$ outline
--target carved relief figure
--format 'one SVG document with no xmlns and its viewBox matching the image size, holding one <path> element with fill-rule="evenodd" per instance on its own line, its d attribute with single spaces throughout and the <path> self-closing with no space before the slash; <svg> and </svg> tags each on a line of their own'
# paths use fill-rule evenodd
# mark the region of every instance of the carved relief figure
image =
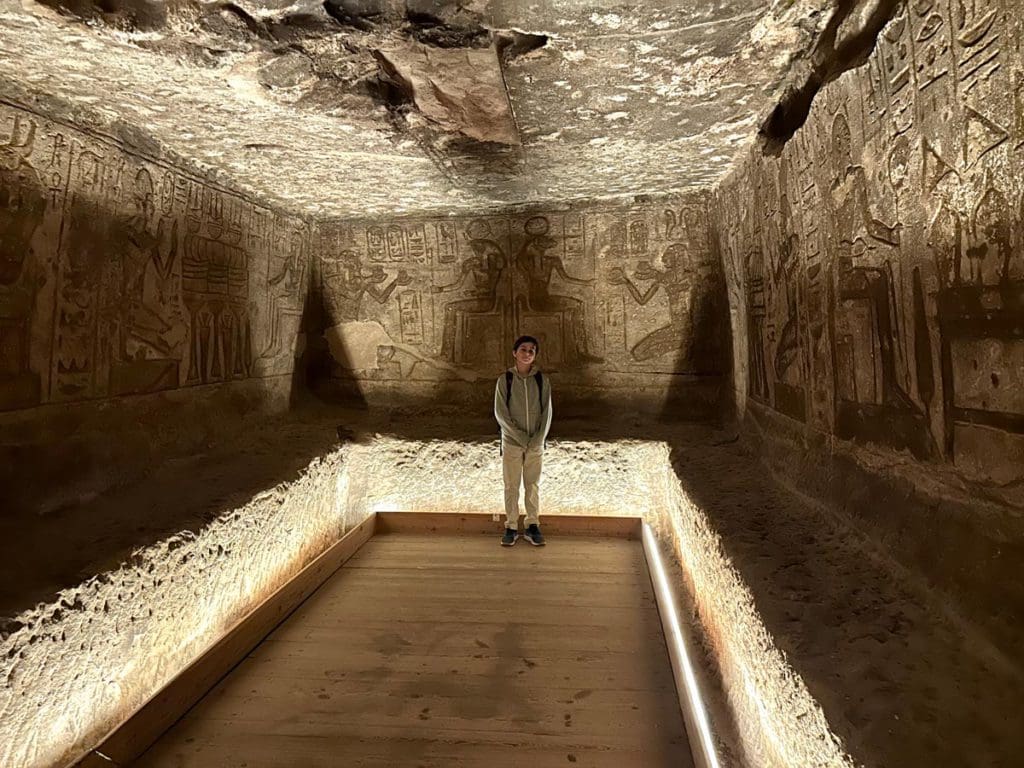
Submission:
<svg viewBox="0 0 1024 768">
<path fill-rule="evenodd" d="M 132 203 L 134 210 L 113 255 L 121 269 L 117 306 L 118 322 L 116 344 L 110 369 L 110 394 L 150 392 L 177 387 L 179 383 L 179 364 L 185 333 L 181 309 L 172 278 L 178 251 L 177 221 L 155 215 L 153 182 L 149 172 L 143 168 L 138 171 L 134 181 Z"/>
<path fill-rule="evenodd" d="M 1012 241 L 1009 206 L 1004 195 L 986 179 L 985 190 L 973 211 L 966 254 L 968 269 L 968 282 L 975 285 L 995 285 L 1009 279 L 1012 250 Z"/>
<path fill-rule="evenodd" d="M 832 135 L 832 155 L 837 165 L 838 174 L 830 189 L 833 208 L 836 213 L 839 241 L 845 257 L 855 249 L 861 252 L 865 249 L 865 235 L 880 243 L 892 246 L 899 245 L 899 225 L 889 226 L 875 218 L 870 209 L 867 177 L 863 167 L 854 163 L 851 131 L 846 117 L 841 113 L 834 119 Z"/>
<path fill-rule="evenodd" d="M 981 430 L 987 435 L 994 429 L 1023 435 L 1019 389 L 1013 382 L 1019 379 L 1024 346 L 1024 333 L 1020 321 L 1024 307 L 1024 257 L 1015 245 L 1009 207 L 1003 194 L 987 182 L 983 192 L 967 218 L 944 200 L 930 221 L 927 242 L 934 256 L 940 285 L 937 296 L 942 380 L 944 427 L 944 454 L 954 462 L 970 461 L 981 474 L 995 473 L 1003 483 L 1015 477 L 1005 466 L 977 466 L 977 460 L 963 456 L 956 437 L 965 430 Z"/>
<path fill-rule="evenodd" d="M 555 238 L 549 235 L 550 222 L 545 216 L 533 216 L 524 223 L 525 240 L 515 256 L 515 266 L 520 278 L 526 285 L 526 296 L 516 294 L 514 327 L 523 327 L 523 312 L 543 313 L 556 315 L 561 333 L 561 347 L 565 361 L 581 363 L 593 363 L 604 362 L 601 358 L 589 354 L 586 344 L 586 318 L 584 302 L 576 298 L 552 293 L 550 287 L 552 276 L 556 274 L 568 284 L 586 286 L 594 284 L 594 279 L 582 279 L 569 275 L 560 256 L 549 252 L 559 244 Z M 642 236 L 637 229 L 636 238 Z"/>
<path fill-rule="evenodd" d="M 182 266 L 183 299 L 190 318 L 190 347 L 186 379 L 189 383 L 204 383 L 248 376 L 251 364 L 251 349 L 248 311 L 249 283 L 247 254 L 240 246 L 224 242 L 210 235 L 221 234 L 218 228 L 201 235 L 203 223 L 194 210 L 185 220 L 189 233 L 185 239 Z"/>
<path fill-rule="evenodd" d="M 775 241 L 774 253 L 776 257 L 771 267 L 770 281 L 773 288 L 774 306 L 773 324 L 778 328 L 775 340 L 775 350 L 772 363 L 775 376 L 775 401 L 780 410 L 795 418 L 805 419 L 802 370 L 799 364 L 802 349 L 799 317 L 799 286 L 800 272 L 798 268 L 800 239 L 789 203 L 789 159 L 784 157 L 779 163 L 778 196 L 778 208 L 773 217 L 772 237 Z"/>
<path fill-rule="evenodd" d="M 428 369 L 449 371 L 459 378 L 473 380 L 476 374 L 426 354 L 415 345 L 396 340 L 380 321 L 365 318 L 361 309 L 363 296 L 369 296 L 380 305 L 386 305 L 398 287 L 410 285 L 413 280 L 403 268 L 389 283 L 386 271 L 377 265 L 366 270 L 358 253 L 346 249 L 336 258 L 323 258 L 323 291 L 330 326 L 325 333 L 331 356 L 337 365 L 345 371 L 379 376 L 392 366 L 397 367 L 400 378 L 410 378 L 418 365 Z"/>
<path fill-rule="evenodd" d="M 769 368 L 770 406 L 786 414 L 783 380 L 794 395 L 806 393 L 807 423 L 842 439 L 887 446 L 929 461 L 942 454 L 974 481 L 989 482 L 988 492 L 1020 502 L 1024 471 L 1018 458 L 1024 448 L 1024 325 L 1024 195 L 1020 187 L 1024 142 L 1024 83 L 1019 64 L 1020 26 L 1009 6 L 976 0 L 955 3 L 921 0 L 898 11 L 864 66 L 846 74 L 821 92 L 805 124 L 781 152 L 778 190 L 769 188 L 774 159 L 755 153 L 718 192 L 718 232 L 729 282 L 736 348 L 735 384 L 753 402 L 764 385 L 759 375 L 761 331 Z M 762 328 L 756 315 L 764 305 L 768 318 Z M 762 250 L 765 284 L 759 283 Z M 759 242 L 758 221 L 766 228 Z"/>
<path fill-rule="evenodd" d="M 766 281 L 764 275 L 764 255 L 760 247 L 759 237 L 754 236 L 750 245 L 744 263 L 748 304 L 747 309 L 747 331 L 749 339 L 748 353 L 749 361 L 749 385 L 751 394 L 765 402 L 769 398 L 768 375 L 766 360 L 766 348 L 765 319 L 767 315 Z"/>
<path fill-rule="evenodd" d="M 858 391 L 857 381 L 839 385 L 837 394 L 841 399 L 869 402 L 887 401 L 893 397 L 901 401 L 906 399 L 902 391 L 898 395 L 894 388 L 896 375 L 894 334 L 896 330 L 895 300 L 891 278 L 892 268 L 888 260 L 883 258 L 881 267 L 872 266 L 867 260 L 876 261 L 871 252 L 877 244 L 893 247 L 899 243 L 898 230 L 879 221 L 870 210 L 868 195 L 868 181 L 863 167 L 853 163 L 850 129 L 844 115 L 840 113 L 833 122 L 832 151 L 837 164 L 838 175 L 830 190 L 838 239 L 837 290 L 840 306 L 847 305 L 852 315 L 857 315 L 869 322 L 868 335 L 856 333 L 852 327 L 845 329 L 853 335 L 844 337 L 839 343 L 864 343 L 881 355 L 881 369 L 874 374 L 882 378 L 880 394 L 872 383 L 869 391 Z M 864 361 L 852 349 L 843 363 L 836 366 L 844 368 L 842 375 L 852 376 Z M 865 302 L 869 315 L 863 315 L 854 307 Z M 870 359 L 868 363 L 873 369 L 875 352 L 864 352 Z"/>
<path fill-rule="evenodd" d="M 496 313 L 503 328 L 506 302 L 499 292 L 499 287 L 505 283 L 507 260 L 504 250 L 492 236 L 489 225 L 486 221 L 477 219 L 467 225 L 467 236 L 474 255 L 461 263 L 458 277 L 453 283 L 433 287 L 433 293 L 438 294 L 469 290 L 469 297 L 447 302 L 444 308 L 444 319 L 441 348 L 441 356 L 452 362 L 473 362 L 464 345 L 465 332 L 460 328 L 467 313 Z"/>
<path fill-rule="evenodd" d="M 10 137 L 0 147 L 0 410 L 28 407 L 40 403 L 39 375 L 30 369 L 30 329 L 37 293 L 47 279 L 33 252 L 33 238 L 42 222 L 46 208 L 46 193 L 35 169 L 28 160 L 34 144 L 36 127 L 31 121 L 26 127 L 21 118 L 15 118 Z"/>
<path fill-rule="evenodd" d="M 825 217 L 816 214 L 825 204 L 822 188 L 815 177 L 812 144 L 806 137 L 791 148 L 787 146 L 785 150 L 794 161 L 800 214 L 799 219 L 801 274 L 800 284 L 803 288 L 805 349 L 806 413 L 808 421 L 821 429 L 830 430 L 834 428 L 833 346 L 828 332 L 834 312 L 832 304 L 831 271 L 832 256 L 822 243 L 827 241 Z"/>
<path fill-rule="evenodd" d="M 903 297 L 899 277 L 900 224 L 888 225 L 876 218 L 870 209 L 867 177 L 862 167 L 854 164 L 851 135 L 845 116 L 840 112 L 833 123 L 832 149 L 839 174 L 831 189 L 838 244 L 836 267 L 835 348 L 836 431 L 839 436 L 887 443 L 897 448 L 909 448 L 921 459 L 935 454 L 926 413 L 909 394 L 910 377 L 904 348 L 911 331 L 903 320 Z M 897 200 L 906 173 L 898 137 L 894 142 L 895 160 L 890 159 L 889 173 Z"/>
<path fill-rule="evenodd" d="M 387 281 L 387 274 L 383 267 L 375 266 L 367 270 L 363 265 L 358 253 L 351 250 L 344 250 L 335 258 L 325 258 L 323 277 L 325 298 L 331 322 L 336 325 L 359 320 L 361 302 L 364 296 L 368 295 L 380 304 L 385 304 L 394 292 L 397 287 L 409 285 L 413 282 L 405 270 L 400 270 L 387 286 L 381 285 Z"/>
<path fill-rule="evenodd" d="M 800 329 L 800 313 L 798 304 L 800 271 L 798 270 L 799 236 L 795 231 L 790 233 L 779 246 L 780 257 L 772 277 L 775 286 L 776 314 L 783 319 L 775 341 L 775 352 L 772 360 L 775 377 L 775 404 L 779 410 L 796 419 L 805 420 L 805 395 L 803 389 L 803 372 L 800 363 L 802 352 L 802 335 Z"/>
<path fill-rule="evenodd" d="M 630 349 L 630 353 L 634 360 L 643 362 L 683 350 L 689 340 L 690 312 L 690 301 L 693 284 L 692 276 L 686 267 L 687 257 L 685 244 L 673 243 L 666 247 L 662 255 L 662 270 L 656 269 L 646 262 L 642 262 L 636 267 L 632 280 L 621 267 L 615 267 L 608 273 L 607 280 L 611 285 L 624 285 L 638 305 L 645 306 L 661 289 L 665 292 L 669 306 L 669 322 L 646 335 Z M 634 281 L 649 282 L 647 289 L 642 293 Z"/>
<path fill-rule="evenodd" d="M 57 295 L 58 307 L 55 330 L 55 355 L 51 397 L 58 399 L 71 399 L 92 395 L 97 363 L 94 347 L 97 323 L 97 293 L 107 245 L 110 241 L 109 219 L 105 218 L 97 205 L 86 202 L 76 195 L 72 195 L 72 202 L 66 215 L 65 251 L 63 255 Z"/>
<path fill-rule="evenodd" d="M 268 314 L 270 321 L 270 338 L 260 354 L 261 368 L 266 375 L 275 371 L 275 360 L 281 369 L 275 372 L 286 373 L 290 371 L 299 339 L 305 289 L 306 253 L 303 232 L 297 226 L 279 225 L 280 235 L 275 252 L 271 254 L 271 265 L 275 261 L 274 256 L 280 254 L 281 261 L 276 271 L 268 279 Z"/>
</svg>

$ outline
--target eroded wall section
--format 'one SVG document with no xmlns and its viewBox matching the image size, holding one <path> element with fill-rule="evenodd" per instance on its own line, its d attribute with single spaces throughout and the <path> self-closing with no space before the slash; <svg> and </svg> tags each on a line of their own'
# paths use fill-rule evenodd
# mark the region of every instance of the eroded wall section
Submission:
<svg viewBox="0 0 1024 768">
<path fill-rule="evenodd" d="M 719 189 L 715 205 L 733 321 L 736 386 L 742 402 L 749 400 L 822 434 L 912 455 L 917 461 L 953 467 L 961 476 L 1000 490 L 999 497 L 1024 504 L 1024 251 L 1024 71 L 1020 51 L 1020 22 L 1010 3 L 958 4 L 928 0 L 904 7 L 884 31 L 867 65 L 849 72 L 821 92 L 807 122 L 777 158 L 754 155 Z"/>
<path fill-rule="evenodd" d="M 542 367 L 557 376 L 561 396 L 589 397 L 602 391 L 625 392 L 661 405 L 672 392 L 684 393 L 687 407 L 704 412 L 714 405 L 722 372 L 726 316 L 721 267 L 711 249 L 705 198 L 696 196 L 616 207 L 588 206 L 556 211 L 539 210 L 507 215 L 326 224 L 320 228 L 317 283 L 324 302 L 329 378 L 367 397 L 386 391 L 393 397 L 462 397 L 493 392 L 489 384 L 511 361 L 511 346 L 517 334 L 528 333 L 540 339 Z"/>
<path fill-rule="evenodd" d="M 205 385 L 285 378 L 292 373 L 307 282 L 308 226 L 302 219 L 274 211 L 159 158 L 143 156 L 112 137 L 93 135 L 10 104 L 0 104 L 0 418 L 9 429 L 9 441 L 18 441 L 15 425 L 29 424 L 34 439 L 42 433 L 38 423 L 68 409 L 51 408 L 37 419 L 34 411 L 47 406 L 87 405 Z"/>
</svg>

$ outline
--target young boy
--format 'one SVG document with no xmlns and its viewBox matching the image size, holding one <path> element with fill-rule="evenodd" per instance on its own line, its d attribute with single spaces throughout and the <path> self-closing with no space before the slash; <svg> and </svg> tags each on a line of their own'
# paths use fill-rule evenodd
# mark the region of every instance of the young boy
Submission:
<svg viewBox="0 0 1024 768">
<path fill-rule="evenodd" d="M 541 472 L 544 443 L 551 424 L 552 416 L 550 383 L 534 365 L 539 349 L 538 341 L 533 336 L 521 336 L 515 342 L 513 348 L 514 366 L 498 378 L 495 394 L 494 412 L 501 429 L 505 509 L 506 515 L 505 530 L 501 542 L 502 546 L 513 546 L 518 536 L 519 500 L 520 482 L 525 489 L 526 525 L 524 537 L 537 547 L 546 543 L 539 527 L 539 481 Z"/>
</svg>

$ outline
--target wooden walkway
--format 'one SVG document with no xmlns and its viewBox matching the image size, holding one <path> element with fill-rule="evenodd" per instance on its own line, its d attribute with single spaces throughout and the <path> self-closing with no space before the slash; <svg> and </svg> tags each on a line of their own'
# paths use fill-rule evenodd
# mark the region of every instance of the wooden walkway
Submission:
<svg viewBox="0 0 1024 768">
<path fill-rule="evenodd" d="M 540 768 L 572 765 L 618 768 L 693 765 L 641 542 L 615 538 L 551 537 L 548 547 L 535 548 L 522 539 L 511 550 L 498 546 L 498 536 L 388 533 L 374 537 L 136 762 L 138 766 L 206 768 L 467 766 Z"/>
</svg>

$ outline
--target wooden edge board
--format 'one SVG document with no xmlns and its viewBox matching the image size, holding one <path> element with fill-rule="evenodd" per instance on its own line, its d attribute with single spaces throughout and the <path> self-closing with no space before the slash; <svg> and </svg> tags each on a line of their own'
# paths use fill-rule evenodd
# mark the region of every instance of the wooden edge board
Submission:
<svg viewBox="0 0 1024 768">
<path fill-rule="evenodd" d="M 495 522 L 493 515 L 485 513 L 452 513 L 389 511 L 377 513 L 378 524 L 377 533 L 429 533 L 470 535 L 475 534 L 500 534 L 504 517 Z M 541 526 L 545 535 L 590 536 L 622 538 L 636 540 L 641 538 L 641 518 L 620 516 L 548 515 L 541 518 Z"/>
<path fill-rule="evenodd" d="M 96 746 L 70 764 L 76 768 L 108 768 L 127 764 L 136 759 L 193 706 L 219 681 L 349 559 L 374 535 L 377 523 L 375 515 L 371 515 L 307 565 L 296 575 L 240 620 L 208 649 L 114 729 Z"/>
<path fill-rule="evenodd" d="M 672 670 L 678 699 L 693 763 L 696 768 L 719 768 L 716 756 L 708 753 L 708 748 L 704 741 L 694 703 L 701 707 L 699 692 L 695 690 L 686 673 L 685 667 L 691 660 L 682 657 L 686 652 L 685 647 L 694 647 L 692 631 L 682 622 L 670 584 L 660 582 L 667 579 L 663 569 L 657 570 L 652 561 L 656 558 L 660 559 L 660 553 L 651 550 L 660 546 L 654 536 L 650 534 L 642 536 L 646 565 L 654 594 Z M 675 638 L 676 630 L 682 635 L 677 643 Z M 685 646 L 680 648 L 679 641 Z"/>
</svg>

